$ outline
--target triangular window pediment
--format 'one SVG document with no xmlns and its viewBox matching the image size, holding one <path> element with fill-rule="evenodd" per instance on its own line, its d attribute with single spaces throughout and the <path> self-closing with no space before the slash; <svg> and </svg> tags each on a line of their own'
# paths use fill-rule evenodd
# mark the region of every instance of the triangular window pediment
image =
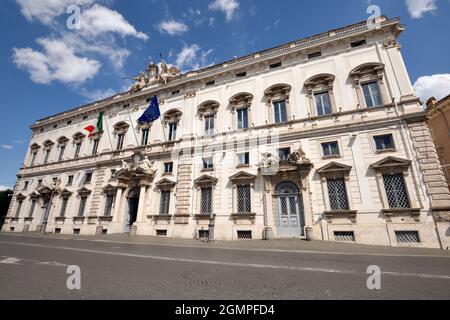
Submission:
<svg viewBox="0 0 450 320">
<path fill-rule="evenodd" d="M 204 175 L 199 178 L 195 180 L 195 184 L 199 185 L 202 184 L 216 184 L 218 181 L 218 179 L 209 175 Z"/>
<path fill-rule="evenodd" d="M 347 173 L 351 171 L 352 170 L 352 166 L 350 166 L 343 164 L 335 162 L 332 162 L 328 164 L 317 170 L 318 173 L 320 174 L 333 173 L 340 172 Z"/>
<path fill-rule="evenodd" d="M 160 189 L 173 189 L 175 187 L 177 183 L 170 180 L 166 178 L 163 179 L 156 183 L 156 186 Z"/>
<path fill-rule="evenodd" d="M 411 161 L 405 159 L 393 157 L 387 157 L 371 165 L 370 168 L 377 170 L 391 168 L 405 168 L 410 166 L 411 165 Z"/>
<path fill-rule="evenodd" d="M 245 172 L 240 172 L 230 177 L 230 180 L 233 181 L 252 181 L 256 179 L 256 176 L 252 174 Z"/>
<path fill-rule="evenodd" d="M 78 190 L 78 194 L 81 196 L 87 196 L 91 194 L 91 190 L 84 187 Z"/>
</svg>

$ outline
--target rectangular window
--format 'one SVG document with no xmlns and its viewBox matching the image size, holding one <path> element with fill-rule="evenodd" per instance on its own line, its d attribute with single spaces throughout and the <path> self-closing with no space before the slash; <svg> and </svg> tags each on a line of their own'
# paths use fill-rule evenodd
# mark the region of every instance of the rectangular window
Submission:
<svg viewBox="0 0 450 320">
<path fill-rule="evenodd" d="M 81 229 L 73 229 L 73 234 L 76 235 L 80 235 L 81 231 Z"/>
<path fill-rule="evenodd" d="M 60 147 L 60 152 L 59 154 L 58 161 L 63 161 L 63 159 L 66 147 L 65 145 L 64 145 Z"/>
<path fill-rule="evenodd" d="M 282 62 L 277 62 L 279 63 L 274 63 L 270 65 L 270 69 L 274 69 L 279 68 L 282 66 Z"/>
<path fill-rule="evenodd" d="M 214 133 L 214 129 L 215 125 L 214 120 L 214 116 L 207 116 L 204 118 L 205 124 L 205 135 L 213 135 Z"/>
<path fill-rule="evenodd" d="M 38 180 L 38 185 L 37 186 L 38 188 L 42 186 L 42 184 L 43 180 L 39 179 L 41 180 Z"/>
<path fill-rule="evenodd" d="M 327 115 L 332 113 L 332 109 L 331 104 L 329 93 L 328 91 L 324 91 L 326 92 L 314 93 L 316 106 L 318 116 L 322 116 Z"/>
<path fill-rule="evenodd" d="M 37 152 L 33 152 L 31 156 L 30 166 L 32 166 L 36 163 L 35 162 L 37 156 Z"/>
<path fill-rule="evenodd" d="M 177 123 L 171 123 L 169 126 L 169 141 L 175 141 L 177 138 Z"/>
<path fill-rule="evenodd" d="M 148 144 L 149 134 L 149 129 L 144 129 L 143 128 L 142 133 L 141 145 L 144 146 Z"/>
<path fill-rule="evenodd" d="M 391 209 L 406 209 L 411 207 L 409 199 L 407 192 L 405 180 L 403 174 L 384 174 L 383 177 L 384 184 L 387 197 L 389 205 Z"/>
<path fill-rule="evenodd" d="M 49 149 L 45 151 L 45 155 L 44 164 L 47 164 L 48 163 L 51 150 Z"/>
<path fill-rule="evenodd" d="M 242 186 L 238 186 L 237 189 L 237 209 L 239 214 L 246 214 L 251 213 L 251 187 L 248 185 L 244 185 Z"/>
<path fill-rule="evenodd" d="M 205 83 L 206 88 L 207 87 L 215 85 L 216 81 L 215 83 L 215 80 L 211 80 L 213 81 L 209 81 Z"/>
<path fill-rule="evenodd" d="M 247 76 L 247 72 L 240 72 L 242 73 L 237 73 L 236 76 L 236 78 L 242 78 Z"/>
<path fill-rule="evenodd" d="M 172 93 L 172 96 L 178 95 L 180 92 L 180 90 L 175 90 L 173 91 L 172 91 L 171 95 Z"/>
<path fill-rule="evenodd" d="M 289 156 L 291 153 L 291 149 L 289 148 L 282 148 L 278 150 L 279 160 L 282 161 L 287 161 Z"/>
<path fill-rule="evenodd" d="M 349 206 L 346 188 L 345 182 L 345 178 L 338 178 L 336 179 L 327 179 L 330 207 L 331 211 L 349 210 Z"/>
<path fill-rule="evenodd" d="M 68 202 L 68 198 L 63 198 L 60 212 L 60 218 L 64 218 L 66 213 Z"/>
<path fill-rule="evenodd" d="M 74 178 L 74 176 L 72 175 L 68 177 L 68 181 L 67 186 L 72 186 Z"/>
<path fill-rule="evenodd" d="M 166 237 L 167 235 L 167 230 L 156 230 L 156 235 L 159 237 Z"/>
<path fill-rule="evenodd" d="M 81 143 L 77 143 L 75 147 L 75 153 L 74 157 L 75 159 L 79 158 L 80 154 L 81 146 L 82 144 Z"/>
<path fill-rule="evenodd" d="M 420 240 L 418 231 L 395 231 L 396 238 L 398 243 L 420 243 Z"/>
<path fill-rule="evenodd" d="M 29 181 L 25 181 L 23 189 L 24 191 L 28 189 L 29 185 Z"/>
<path fill-rule="evenodd" d="M 321 51 L 317 52 L 316 52 L 308 55 L 308 59 L 310 60 L 311 59 L 317 58 L 322 56 L 322 55 Z"/>
<path fill-rule="evenodd" d="M 239 240 L 251 240 L 252 238 L 252 231 L 248 230 L 243 230 L 245 231 L 237 231 L 237 236 Z"/>
<path fill-rule="evenodd" d="M 353 48 L 361 46 L 366 45 L 366 43 L 367 43 L 365 39 L 363 40 L 362 40 L 354 42 L 351 43 L 351 47 Z"/>
<path fill-rule="evenodd" d="M 18 201 L 18 205 L 16 210 L 16 214 L 15 216 L 17 219 L 20 215 L 21 209 L 22 209 L 23 201 Z"/>
<path fill-rule="evenodd" d="M 245 108 L 237 110 L 237 119 L 238 129 L 248 129 L 249 126 L 248 121 L 248 108 Z"/>
<path fill-rule="evenodd" d="M 86 205 L 87 201 L 87 197 L 83 196 L 85 197 L 81 197 L 80 202 L 78 213 L 78 217 L 83 217 L 85 213 Z"/>
<path fill-rule="evenodd" d="M 395 146 L 392 133 L 387 135 L 375 136 L 374 138 L 376 147 L 376 151 L 384 151 L 395 150 Z"/>
<path fill-rule="evenodd" d="M 98 152 L 99 140 L 97 139 L 93 141 L 93 145 L 92 154 L 94 156 L 98 154 Z"/>
<path fill-rule="evenodd" d="M 355 240 L 354 232 L 352 231 L 335 231 L 334 233 L 335 239 L 336 241 L 341 242 L 354 242 Z"/>
<path fill-rule="evenodd" d="M 204 158 L 203 161 L 203 169 L 206 170 L 212 170 L 214 169 L 213 158 L 211 157 L 207 158 Z"/>
<path fill-rule="evenodd" d="M 93 174 L 92 172 L 87 172 L 85 176 L 85 182 L 83 183 L 88 184 L 90 184 L 92 182 L 92 178 Z"/>
<path fill-rule="evenodd" d="M 336 157 L 340 155 L 339 145 L 337 141 L 333 142 L 322 143 L 323 155 L 325 158 L 328 157 Z"/>
<path fill-rule="evenodd" d="M 104 215 L 105 216 L 111 216 L 112 212 L 112 209 L 114 201 L 114 195 L 110 194 L 106 196 L 105 210 Z"/>
<path fill-rule="evenodd" d="M 170 200 L 171 192 L 169 191 L 161 191 L 160 211 L 160 214 L 163 215 L 168 215 L 170 212 Z"/>
<path fill-rule="evenodd" d="M 250 156 L 249 152 L 245 152 L 247 153 L 242 153 L 238 154 L 238 165 L 241 166 L 248 166 L 250 163 Z"/>
<path fill-rule="evenodd" d="M 119 151 L 123 149 L 124 140 L 125 136 L 125 134 L 119 134 L 118 137 L 117 146 L 116 150 L 120 150 Z"/>
<path fill-rule="evenodd" d="M 34 212 L 37 200 L 32 200 L 32 202 L 30 208 L 28 217 L 31 218 L 33 217 Z"/>
<path fill-rule="evenodd" d="M 201 188 L 201 214 L 211 214 L 212 212 L 212 187 L 203 187 L 205 188 Z"/>
<path fill-rule="evenodd" d="M 164 173 L 169 174 L 173 173 L 173 162 L 167 162 L 169 163 L 165 163 L 164 166 Z"/>
<path fill-rule="evenodd" d="M 273 103 L 274 111 L 274 119 L 275 123 L 280 124 L 278 123 L 283 123 L 287 122 L 287 118 L 286 101 L 284 100 L 280 101 L 278 101 Z"/>
<path fill-rule="evenodd" d="M 369 108 L 379 106 L 383 105 L 381 95 L 378 82 L 377 81 L 373 81 L 368 83 L 362 84 L 362 87 L 366 104 L 366 107 Z"/>
</svg>

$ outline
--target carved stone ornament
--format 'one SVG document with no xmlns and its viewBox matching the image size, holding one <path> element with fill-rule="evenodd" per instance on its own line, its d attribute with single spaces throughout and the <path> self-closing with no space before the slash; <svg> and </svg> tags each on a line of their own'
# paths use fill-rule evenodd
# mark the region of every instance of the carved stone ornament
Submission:
<svg viewBox="0 0 450 320">
<path fill-rule="evenodd" d="M 263 159 L 257 165 L 258 168 L 263 169 L 268 169 L 278 165 L 279 163 L 279 159 L 274 156 L 270 153 L 264 153 L 263 155 Z"/>
<path fill-rule="evenodd" d="M 122 164 L 120 169 L 116 172 L 115 177 L 119 179 L 123 179 L 128 180 L 133 179 L 152 178 L 156 173 L 157 169 L 154 168 L 154 162 L 151 162 L 148 157 L 143 157 L 141 153 L 136 153 L 133 157 L 133 165 L 128 164 L 125 160 L 122 160 Z"/>
<path fill-rule="evenodd" d="M 143 89 L 156 84 L 166 84 L 180 75 L 181 71 L 174 66 L 169 65 L 162 59 L 159 65 L 152 62 L 147 66 L 145 72 L 141 72 L 138 76 L 130 78 L 136 82 L 130 89 L 130 93 L 136 93 L 142 91 Z"/>
<path fill-rule="evenodd" d="M 310 165 L 311 163 L 310 159 L 306 157 L 306 155 L 302 148 L 300 148 L 295 152 L 291 153 L 288 157 L 288 162 L 294 165 L 301 166 L 306 165 Z"/>
</svg>

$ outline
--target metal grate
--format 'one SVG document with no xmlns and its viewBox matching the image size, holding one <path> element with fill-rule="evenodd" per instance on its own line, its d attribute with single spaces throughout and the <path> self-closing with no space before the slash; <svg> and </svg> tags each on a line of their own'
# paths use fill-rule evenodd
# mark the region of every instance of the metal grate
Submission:
<svg viewBox="0 0 450 320">
<path fill-rule="evenodd" d="M 162 191 L 161 194 L 160 213 L 162 215 L 168 215 L 170 210 L 170 191 Z"/>
<path fill-rule="evenodd" d="M 355 240 L 354 232 L 352 231 L 335 231 L 334 233 L 335 239 L 336 241 L 341 242 L 354 242 Z"/>
<path fill-rule="evenodd" d="M 398 243 L 420 243 L 420 240 L 418 231 L 396 231 L 395 234 L 396 234 L 396 238 Z"/>
<path fill-rule="evenodd" d="M 211 214 L 212 212 L 212 187 L 206 187 L 201 189 L 201 214 Z"/>
<path fill-rule="evenodd" d="M 344 178 L 339 178 L 335 179 L 327 179 L 329 197 L 330 205 L 331 210 L 349 210 L 348 198 Z"/>
<path fill-rule="evenodd" d="M 107 235 L 108 234 L 108 230 L 107 229 L 103 229 L 102 232 L 103 235 Z"/>
<path fill-rule="evenodd" d="M 167 235 L 167 230 L 156 230 L 156 234 L 157 236 L 161 236 L 166 237 Z"/>
<path fill-rule="evenodd" d="M 74 229 L 73 231 L 74 235 L 80 235 L 80 231 L 82 230 L 79 229 Z"/>
<path fill-rule="evenodd" d="M 237 231 L 237 233 L 238 239 L 251 240 L 252 238 L 252 231 Z"/>
<path fill-rule="evenodd" d="M 237 194 L 238 198 L 237 205 L 238 213 L 251 213 L 251 191 L 250 186 L 238 186 L 237 190 Z"/>
<path fill-rule="evenodd" d="M 390 175 L 383 175 L 383 178 L 387 197 L 390 208 L 395 209 L 401 209 L 410 208 L 410 204 L 406 189 L 405 181 L 402 174 L 394 174 Z"/>
<path fill-rule="evenodd" d="M 202 240 L 208 240 L 209 238 L 209 230 L 199 230 L 199 239 Z"/>
</svg>

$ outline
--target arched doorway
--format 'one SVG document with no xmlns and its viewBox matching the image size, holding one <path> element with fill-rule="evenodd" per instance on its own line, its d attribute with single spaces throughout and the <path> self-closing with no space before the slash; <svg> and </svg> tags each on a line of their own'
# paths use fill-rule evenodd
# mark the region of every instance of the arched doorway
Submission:
<svg viewBox="0 0 450 320">
<path fill-rule="evenodd" d="M 128 230 L 137 220 L 137 216 L 138 212 L 140 192 L 139 188 L 135 187 L 129 191 L 127 198 L 128 207 L 127 218 L 125 222 L 125 226 Z"/>
<path fill-rule="evenodd" d="M 302 200 L 302 195 L 300 190 L 294 182 L 283 182 L 275 187 L 275 205 L 276 219 L 277 235 L 281 237 L 295 237 L 304 236 L 305 219 L 304 218 L 304 210 Z"/>
</svg>

